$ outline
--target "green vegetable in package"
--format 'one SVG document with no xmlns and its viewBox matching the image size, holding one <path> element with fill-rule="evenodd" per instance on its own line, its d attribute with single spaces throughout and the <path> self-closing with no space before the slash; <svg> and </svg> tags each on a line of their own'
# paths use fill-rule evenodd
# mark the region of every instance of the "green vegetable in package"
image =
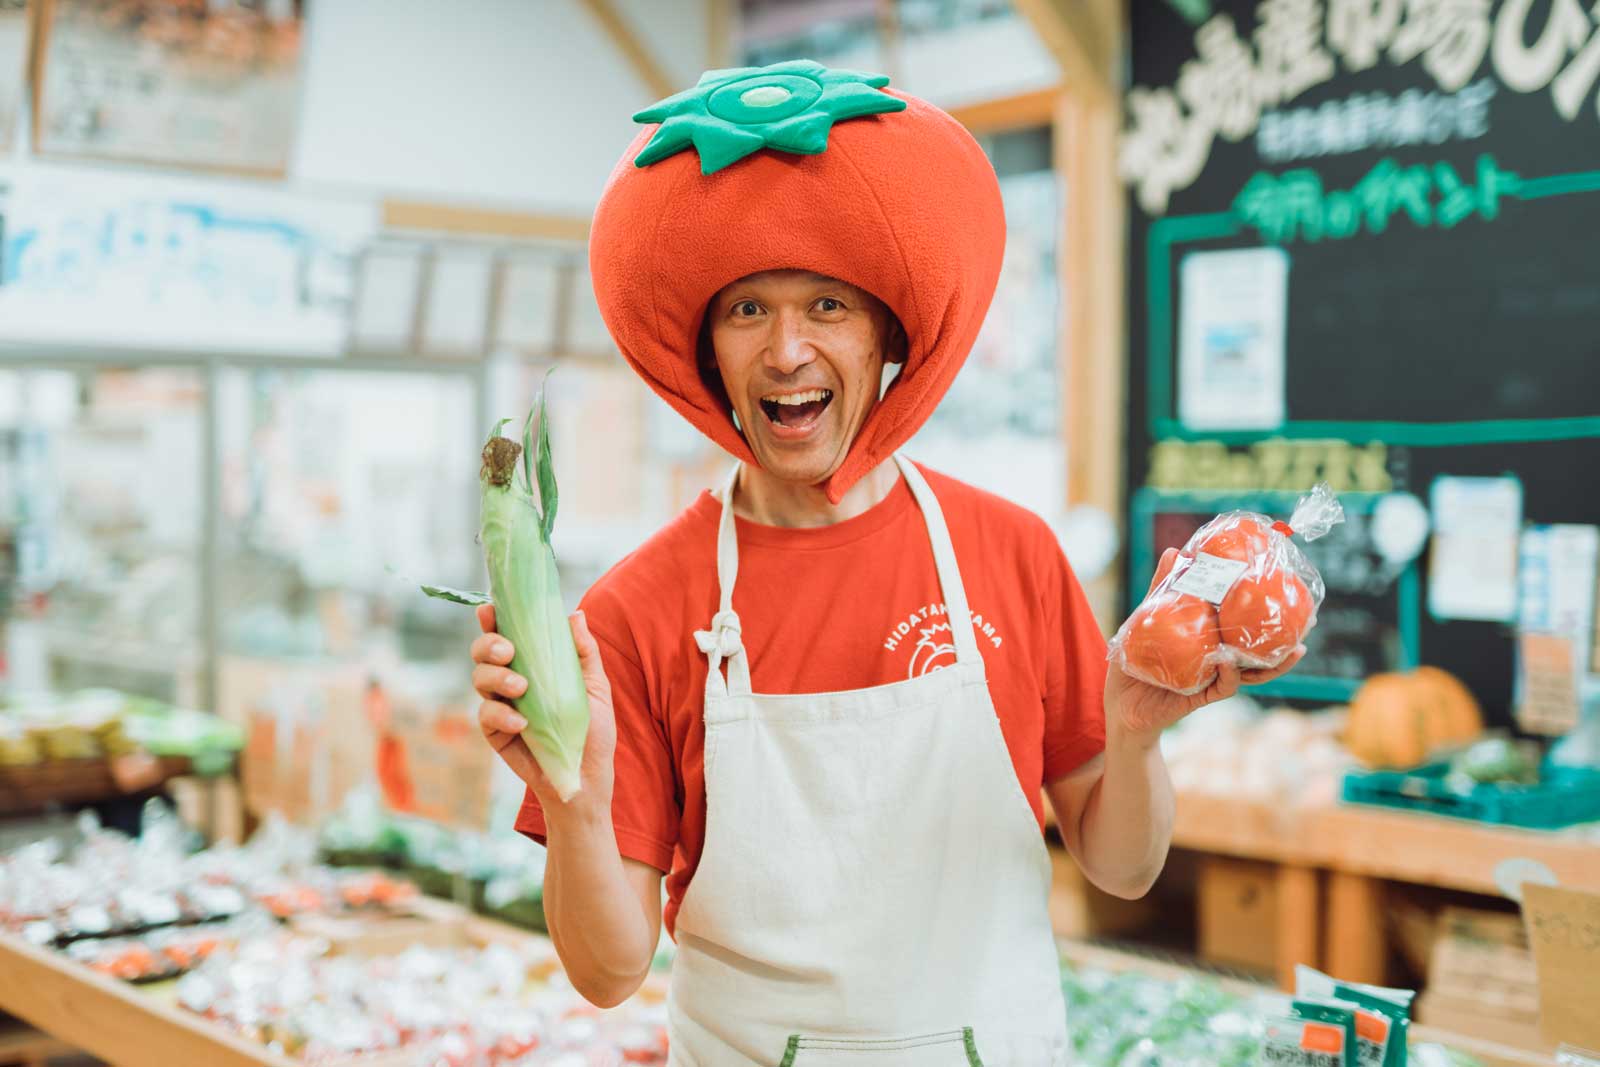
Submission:
<svg viewBox="0 0 1600 1067">
<path fill-rule="evenodd" d="M 581 759 L 589 723 L 588 695 L 560 592 L 556 561 L 549 540 L 557 509 L 557 494 L 542 390 L 536 405 L 538 429 L 535 455 L 533 410 L 525 421 L 522 445 L 499 435 L 508 419 L 496 425 L 482 451 L 480 537 L 489 576 L 489 595 L 423 585 L 426 594 L 462 604 L 494 603 L 497 631 L 511 641 L 515 653 L 509 669 L 527 679 L 528 691 L 511 702 L 528 723 L 522 735 L 536 761 L 564 801 L 579 790 Z"/>
</svg>

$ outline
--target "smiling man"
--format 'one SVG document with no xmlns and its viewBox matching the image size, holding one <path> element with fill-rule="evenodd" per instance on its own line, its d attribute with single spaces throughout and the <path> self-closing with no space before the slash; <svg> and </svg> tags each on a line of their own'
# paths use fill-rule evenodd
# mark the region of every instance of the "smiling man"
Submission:
<svg viewBox="0 0 1600 1067">
<path fill-rule="evenodd" d="M 544 905 L 554 940 L 576 988 L 599 1005 L 625 1000 L 647 974 L 663 919 L 676 941 L 669 1009 L 673 1064 L 1049 1067 L 1067 1062 L 1066 1022 L 1046 905 L 1051 869 L 1042 834 L 1041 790 L 1048 793 L 1068 848 L 1093 882 L 1120 896 L 1142 895 L 1160 871 L 1169 844 L 1173 799 L 1157 744 L 1161 728 L 1252 678 L 1225 668 L 1205 694 L 1182 698 L 1107 670 L 1104 641 L 1049 526 L 1024 509 L 913 463 L 895 452 L 929 416 L 969 351 L 995 289 L 1005 234 L 995 174 L 973 139 L 943 111 L 884 88 L 886 79 L 794 63 L 706 74 L 700 85 L 637 116 L 649 124 L 615 169 L 594 219 L 590 265 L 603 315 L 626 359 L 664 399 L 738 460 L 726 478 L 598 581 L 572 621 L 593 710 L 580 793 L 564 803 L 551 790 L 518 735 L 524 723 L 503 700 L 526 691 L 487 607 L 473 654 L 484 734 L 530 787 L 517 827 L 549 846 Z M 885 392 L 885 364 L 901 367 Z"/>
</svg>

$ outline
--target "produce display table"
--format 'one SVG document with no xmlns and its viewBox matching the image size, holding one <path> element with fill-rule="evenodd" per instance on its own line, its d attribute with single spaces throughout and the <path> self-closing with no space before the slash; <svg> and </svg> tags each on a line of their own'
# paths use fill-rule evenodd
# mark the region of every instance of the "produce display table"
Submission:
<svg viewBox="0 0 1600 1067">
<path fill-rule="evenodd" d="M 1385 949 L 1381 883 L 1385 880 L 1496 895 L 1495 868 L 1506 859 L 1527 858 L 1547 866 L 1565 886 L 1600 888 L 1600 834 L 1594 826 L 1550 832 L 1515 829 L 1436 816 L 1341 804 L 1331 797 L 1303 798 L 1296 804 L 1184 792 L 1178 799 L 1173 846 L 1210 854 L 1265 861 L 1277 865 L 1276 972 L 1280 984 L 1291 985 L 1294 964 L 1307 963 L 1352 981 L 1381 983 Z"/>
<path fill-rule="evenodd" d="M 13 936 L 0 934 L 0 1008 L 77 1048 L 101 1058 L 114 1067 L 162 1067 L 174 1063 L 204 1064 L 208 1067 L 303 1067 L 300 1061 L 271 1052 L 173 1004 L 172 982 L 137 987 L 102 975 L 55 952 L 35 947 Z M 396 936 L 423 923 L 454 924 L 476 942 L 525 940 L 535 935 L 477 916 L 442 901 L 423 901 L 414 917 L 399 919 Z M 1138 970 L 1156 977 L 1177 980 L 1192 974 L 1179 966 L 1065 940 L 1060 945 L 1063 957 L 1073 963 L 1113 971 Z M 1552 1059 L 1418 1026 L 1413 1028 L 1414 1040 L 1439 1042 L 1472 1054 L 1491 1067 L 1554 1067 Z M 404 1052 L 368 1055 L 350 1061 L 360 1067 L 407 1067 L 415 1059 Z M 1266 987 L 1221 978 L 1220 983 L 1241 996 Z M 396 942 L 385 950 L 398 951 L 406 945 Z M 336 939 L 336 923 L 326 931 Z M 380 944 L 364 940 L 377 952 Z M 38 1034 L 29 1038 L 37 1048 Z"/>
<path fill-rule="evenodd" d="M 294 1067 L 295 1062 L 249 1042 L 163 1000 L 150 991 L 104 976 L 51 950 L 36 947 L 12 936 L 0 933 L 0 1008 L 116 1067 L 167 1067 L 175 1063 L 204 1064 L 208 1067 Z"/>
<path fill-rule="evenodd" d="M 52 950 L 37 947 L 9 934 L 0 933 L 0 1008 L 69 1046 L 100 1058 L 113 1067 L 168 1067 L 176 1063 L 223 1067 L 304 1067 L 303 1062 L 271 1051 L 175 1004 L 175 980 L 137 986 L 103 975 Z M 390 936 L 361 938 L 374 952 L 399 953 L 411 943 L 448 930 L 478 944 L 525 942 L 540 935 L 476 915 L 448 902 L 419 897 L 409 915 L 394 919 Z M 364 1055 L 349 1062 L 360 1067 L 410 1067 L 416 1055 L 403 1051 Z M 319 935 L 337 942 L 342 919 L 327 919 L 306 924 Z M 29 1049 L 48 1048 L 53 1056 L 70 1050 L 53 1042 L 41 1044 L 37 1033 L 18 1035 L 30 1041 Z"/>
</svg>

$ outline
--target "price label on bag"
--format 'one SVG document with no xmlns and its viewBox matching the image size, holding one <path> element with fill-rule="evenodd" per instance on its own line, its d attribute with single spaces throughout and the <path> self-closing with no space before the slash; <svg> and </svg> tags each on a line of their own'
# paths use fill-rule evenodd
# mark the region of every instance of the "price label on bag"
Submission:
<svg viewBox="0 0 1600 1067">
<path fill-rule="evenodd" d="M 1194 561 L 1173 583 L 1173 587 L 1180 592 L 1220 605 L 1230 588 L 1248 568 L 1248 562 L 1224 558 L 1204 553 L 1198 553 Z"/>
</svg>

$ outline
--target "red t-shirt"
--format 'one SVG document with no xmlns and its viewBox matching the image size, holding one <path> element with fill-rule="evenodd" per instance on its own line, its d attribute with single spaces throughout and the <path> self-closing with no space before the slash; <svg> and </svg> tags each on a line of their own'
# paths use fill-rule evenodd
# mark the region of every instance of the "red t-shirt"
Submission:
<svg viewBox="0 0 1600 1067">
<path fill-rule="evenodd" d="M 707 628 L 720 603 L 715 558 L 720 502 L 706 491 L 693 504 L 601 578 L 581 601 L 612 687 L 617 726 L 613 820 L 620 853 L 666 873 L 668 932 L 703 850 L 706 827 L 703 702 L 708 663 L 692 634 Z M 828 692 L 882 686 L 955 661 L 925 521 L 903 477 L 885 499 L 858 517 L 819 528 L 778 528 L 736 519 L 740 563 L 733 597 L 756 693 Z M 1038 516 L 1001 498 L 919 466 L 944 510 L 995 707 L 1021 785 L 1043 827 L 1041 786 L 1068 774 L 1104 749 L 1105 643 L 1079 585 L 1049 527 Z M 515 827 L 543 843 L 543 813 L 529 791 Z"/>
</svg>

